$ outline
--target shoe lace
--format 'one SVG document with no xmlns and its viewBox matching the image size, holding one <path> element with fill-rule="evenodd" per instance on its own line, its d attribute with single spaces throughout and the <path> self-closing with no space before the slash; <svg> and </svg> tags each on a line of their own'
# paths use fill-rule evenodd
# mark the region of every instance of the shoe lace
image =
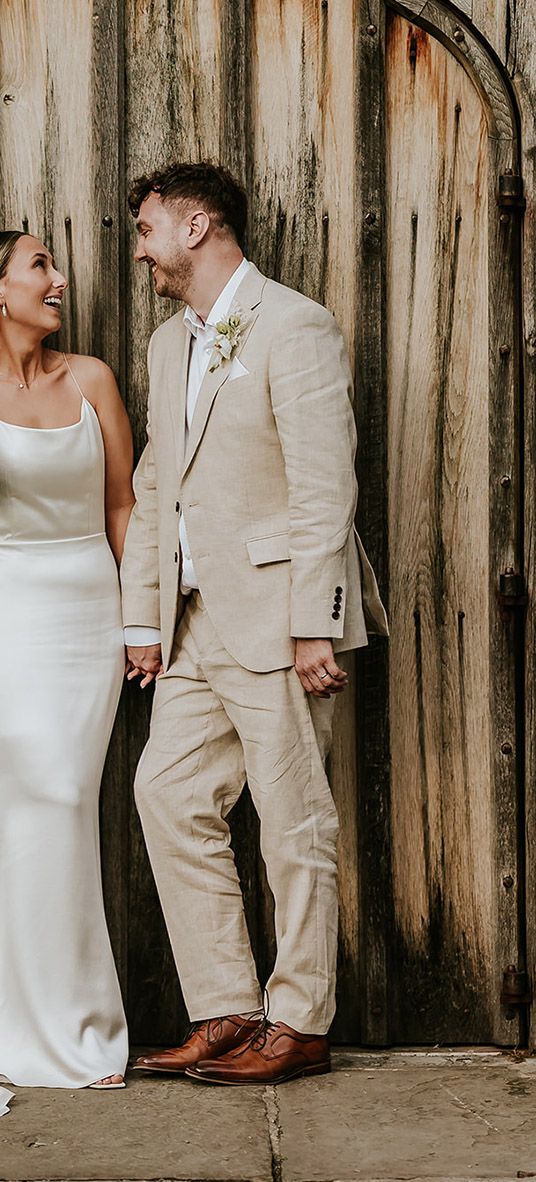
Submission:
<svg viewBox="0 0 536 1182">
<path fill-rule="evenodd" d="M 206 1035 L 207 1045 L 217 1042 L 221 1036 L 222 1030 L 222 1018 L 210 1018 L 193 1022 L 189 1027 L 185 1036 L 184 1043 L 188 1042 L 202 1027 L 206 1028 Z"/>
<path fill-rule="evenodd" d="M 236 1057 L 240 1056 L 250 1049 L 257 1050 L 263 1049 L 266 1044 L 269 1034 L 277 1029 L 277 1024 L 272 1022 L 264 1015 L 259 1025 L 252 1033 L 248 1039 L 241 1045 L 240 1050 L 236 1052 Z"/>
<path fill-rule="evenodd" d="M 192 1023 L 188 1028 L 184 1042 L 188 1041 L 201 1027 L 206 1027 L 206 1031 L 207 1043 L 209 1046 L 219 1041 L 222 1036 L 224 1017 L 217 1017 L 197 1021 Z M 263 1020 L 266 1016 L 263 1006 L 246 1017 L 243 1018 L 238 1027 L 237 1033 L 237 1037 L 242 1029 L 257 1018 Z"/>
<path fill-rule="evenodd" d="M 239 1057 L 250 1049 L 257 1050 L 263 1049 L 266 1044 L 269 1034 L 276 1029 L 277 1024 L 270 1021 L 268 1017 L 269 1003 L 269 998 L 268 991 L 265 990 L 263 998 L 263 1006 L 251 1016 L 254 1017 L 259 1015 L 261 1019 L 258 1025 L 236 1053 L 236 1057 Z"/>
</svg>

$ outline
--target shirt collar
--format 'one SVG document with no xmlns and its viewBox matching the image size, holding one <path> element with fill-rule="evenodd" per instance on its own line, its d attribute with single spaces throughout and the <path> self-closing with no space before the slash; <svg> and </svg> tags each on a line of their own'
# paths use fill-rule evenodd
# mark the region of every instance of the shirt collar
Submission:
<svg viewBox="0 0 536 1182">
<path fill-rule="evenodd" d="M 211 308 L 205 324 L 192 307 L 187 305 L 184 311 L 183 321 L 194 337 L 210 328 L 213 332 L 217 323 L 225 318 L 228 313 L 237 290 L 239 286 L 251 265 L 247 259 L 243 258 L 241 262 L 234 272 Z"/>
</svg>

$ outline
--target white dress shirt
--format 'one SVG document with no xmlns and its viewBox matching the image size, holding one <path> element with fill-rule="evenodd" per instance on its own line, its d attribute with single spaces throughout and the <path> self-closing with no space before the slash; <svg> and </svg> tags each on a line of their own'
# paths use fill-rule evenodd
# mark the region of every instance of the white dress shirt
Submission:
<svg viewBox="0 0 536 1182">
<path fill-rule="evenodd" d="M 186 306 L 183 319 L 192 336 L 188 370 L 186 408 L 185 443 L 187 443 L 189 433 L 200 389 L 209 365 L 213 343 L 217 335 L 216 324 L 227 318 L 237 290 L 250 267 L 248 260 L 244 258 L 234 272 L 213 305 L 205 323 L 190 306 Z M 181 559 L 181 591 L 186 594 L 199 587 L 190 551 L 184 519 L 181 512 L 179 519 L 179 539 Z M 124 629 L 125 643 L 134 646 L 142 646 L 160 643 L 160 630 L 152 627 L 131 625 Z"/>
</svg>

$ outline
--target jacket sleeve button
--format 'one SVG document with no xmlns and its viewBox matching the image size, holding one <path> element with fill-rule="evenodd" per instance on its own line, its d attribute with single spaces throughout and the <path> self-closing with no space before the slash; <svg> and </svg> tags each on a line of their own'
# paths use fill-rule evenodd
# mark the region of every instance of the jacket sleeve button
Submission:
<svg viewBox="0 0 536 1182">
<path fill-rule="evenodd" d="M 340 618 L 340 612 L 338 611 L 333 611 L 332 614 L 332 619 L 337 620 Z"/>
<path fill-rule="evenodd" d="M 343 588 L 340 586 L 336 586 L 335 590 L 335 594 L 338 596 L 342 596 L 343 592 Z"/>
</svg>

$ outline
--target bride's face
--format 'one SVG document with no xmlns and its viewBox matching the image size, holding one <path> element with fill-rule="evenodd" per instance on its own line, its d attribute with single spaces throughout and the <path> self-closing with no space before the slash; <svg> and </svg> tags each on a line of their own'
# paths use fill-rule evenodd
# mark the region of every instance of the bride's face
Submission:
<svg viewBox="0 0 536 1182">
<path fill-rule="evenodd" d="M 39 239 L 25 234 L 17 242 L 6 273 L 0 281 L 0 301 L 7 306 L 8 322 L 26 328 L 41 329 L 43 336 L 58 330 L 61 323 L 61 302 L 68 281 L 56 268 L 51 254 Z"/>
<path fill-rule="evenodd" d="M 192 276 L 193 264 L 190 251 L 187 247 L 189 218 L 185 216 L 181 217 L 177 208 L 162 201 L 157 193 L 150 193 L 141 205 L 136 223 L 138 239 L 134 257 L 137 262 L 146 262 L 152 274 L 156 292 L 159 296 L 179 300 L 186 300 Z"/>
</svg>

